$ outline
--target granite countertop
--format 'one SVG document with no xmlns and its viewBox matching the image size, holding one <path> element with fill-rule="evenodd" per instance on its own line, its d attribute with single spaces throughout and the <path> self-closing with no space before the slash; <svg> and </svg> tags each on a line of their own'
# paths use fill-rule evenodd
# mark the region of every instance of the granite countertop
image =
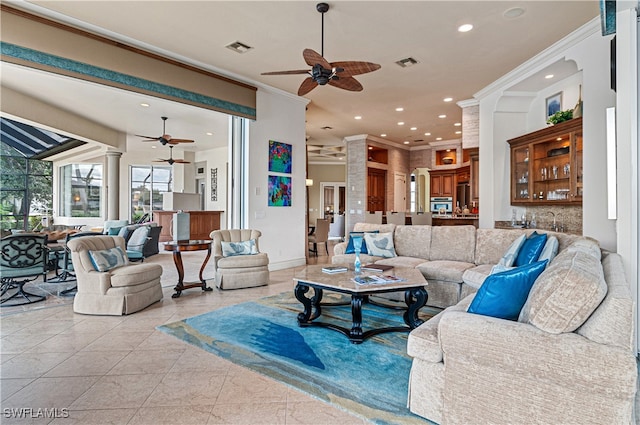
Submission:
<svg viewBox="0 0 640 425">
<path fill-rule="evenodd" d="M 467 220 L 475 220 L 479 218 L 480 217 L 476 214 L 458 215 L 455 216 L 451 214 L 439 215 L 441 214 L 433 214 L 431 218 L 436 219 Z"/>
</svg>

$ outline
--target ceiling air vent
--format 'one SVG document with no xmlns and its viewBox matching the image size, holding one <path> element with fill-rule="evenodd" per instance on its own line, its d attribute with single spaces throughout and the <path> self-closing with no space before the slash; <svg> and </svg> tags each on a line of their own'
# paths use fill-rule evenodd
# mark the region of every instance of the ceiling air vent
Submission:
<svg viewBox="0 0 640 425">
<path fill-rule="evenodd" d="M 418 63 L 418 61 L 411 57 L 403 59 L 395 62 L 399 66 L 404 68 L 412 66 Z"/>
<path fill-rule="evenodd" d="M 241 42 L 237 41 L 224 46 L 227 48 L 241 54 L 246 52 L 253 48 L 253 47 L 247 45 Z"/>
</svg>

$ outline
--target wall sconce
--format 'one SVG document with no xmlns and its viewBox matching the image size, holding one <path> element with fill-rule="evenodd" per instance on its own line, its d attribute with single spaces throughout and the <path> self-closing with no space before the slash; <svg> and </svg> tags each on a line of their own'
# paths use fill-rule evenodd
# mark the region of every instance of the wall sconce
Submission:
<svg viewBox="0 0 640 425">
<path fill-rule="evenodd" d="M 313 186 L 314 182 L 313 179 L 306 179 L 305 182 L 306 182 L 306 186 L 308 187 Z"/>
</svg>

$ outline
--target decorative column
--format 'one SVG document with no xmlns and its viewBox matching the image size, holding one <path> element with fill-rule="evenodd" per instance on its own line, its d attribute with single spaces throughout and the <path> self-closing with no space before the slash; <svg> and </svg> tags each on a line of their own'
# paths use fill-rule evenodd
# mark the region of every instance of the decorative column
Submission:
<svg viewBox="0 0 640 425">
<path fill-rule="evenodd" d="M 466 149 L 479 147 L 479 101 L 475 99 L 470 99 L 468 100 L 464 100 L 457 103 L 462 109 L 462 148 Z"/>
<path fill-rule="evenodd" d="M 120 169 L 119 165 L 122 152 L 114 151 L 108 151 L 105 153 L 106 157 L 107 173 L 106 202 L 107 220 L 115 220 L 119 219 L 119 195 Z"/>
</svg>

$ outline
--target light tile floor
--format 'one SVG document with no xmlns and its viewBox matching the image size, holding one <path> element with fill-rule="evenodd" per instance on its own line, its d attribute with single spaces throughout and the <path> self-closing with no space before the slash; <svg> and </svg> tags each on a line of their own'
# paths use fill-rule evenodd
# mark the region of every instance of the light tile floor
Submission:
<svg viewBox="0 0 640 425">
<path fill-rule="evenodd" d="M 145 260 L 162 264 L 165 271 L 162 279 L 164 299 L 140 312 L 124 317 L 78 315 L 72 311 L 72 296 L 60 297 L 55 294 L 66 286 L 42 284 L 38 287 L 52 292 L 46 301 L 22 307 L 3 307 L 0 311 L 0 394 L 2 409 L 0 420 L 1 424 L 127 424 L 136 425 L 181 424 L 362 424 L 367 422 L 289 387 L 180 341 L 155 329 L 158 325 L 169 323 L 226 306 L 292 290 L 295 268 L 271 272 L 271 284 L 265 287 L 226 291 L 203 292 L 197 288 L 184 291 L 179 299 L 171 298 L 176 280 L 175 270 L 170 253 L 162 253 Z M 204 253 L 183 253 L 187 281 L 196 280 Z M 14 418 L 9 409 L 34 409 L 26 416 L 37 416 L 38 409 L 56 409 L 59 417 L 68 412 L 69 418 Z M 329 263 L 329 257 L 322 255 L 310 259 L 311 263 Z M 205 271 L 205 278 L 214 275 L 209 265 Z"/>
</svg>

